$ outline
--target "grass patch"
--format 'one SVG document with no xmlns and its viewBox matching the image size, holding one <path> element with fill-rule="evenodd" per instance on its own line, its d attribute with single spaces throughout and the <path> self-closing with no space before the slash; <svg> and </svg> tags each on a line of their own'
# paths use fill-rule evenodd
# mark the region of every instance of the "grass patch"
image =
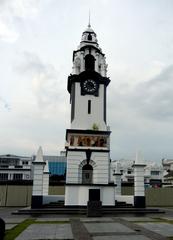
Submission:
<svg viewBox="0 0 173 240">
<path fill-rule="evenodd" d="M 143 221 L 137 221 L 136 219 L 135 221 L 132 221 L 133 223 L 157 223 L 157 222 L 164 222 L 165 220 L 160 218 L 151 218 L 151 220 L 143 220 Z M 152 219 L 154 219 L 152 220 Z M 153 220 L 154 220 L 154 221 Z"/>
<path fill-rule="evenodd" d="M 6 230 L 5 235 L 5 236 L 4 240 L 13 240 L 29 226 L 29 225 L 34 224 L 66 224 L 70 222 L 71 221 L 37 221 L 36 223 L 35 219 L 28 219 L 20 223 L 16 226 L 13 228 L 9 230 Z"/>
<path fill-rule="evenodd" d="M 155 219 L 159 222 L 168 223 L 173 224 L 173 220 L 166 219 L 160 218 L 153 218 Z"/>
<path fill-rule="evenodd" d="M 11 230 L 7 230 L 5 233 L 5 237 L 4 240 L 13 240 L 22 232 L 30 225 L 34 223 L 35 223 L 35 219 L 28 219 L 24 221 L 16 226 L 12 229 Z"/>
<path fill-rule="evenodd" d="M 133 221 L 133 223 L 161 223 L 165 221 L 163 220 L 159 220 L 151 221 L 147 220 L 149 221 Z"/>
<path fill-rule="evenodd" d="M 133 221 L 133 223 L 168 223 L 173 224 L 173 220 L 169 220 L 161 218 L 154 218 L 153 217 L 154 221 L 148 221 L 150 220 L 144 221 Z"/>
</svg>

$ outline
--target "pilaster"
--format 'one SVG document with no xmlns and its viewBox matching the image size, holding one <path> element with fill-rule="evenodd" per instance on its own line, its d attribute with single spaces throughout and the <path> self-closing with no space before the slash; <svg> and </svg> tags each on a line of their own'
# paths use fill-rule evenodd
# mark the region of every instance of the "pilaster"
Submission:
<svg viewBox="0 0 173 240">
<path fill-rule="evenodd" d="M 144 208 L 145 206 L 145 197 L 144 180 L 144 168 L 146 165 L 139 156 L 140 155 L 136 154 L 136 159 L 134 165 L 133 163 L 134 171 L 134 207 L 141 208 L 139 207 Z"/>
<path fill-rule="evenodd" d="M 50 175 L 49 170 L 48 161 L 46 161 L 46 163 L 43 174 L 43 195 L 45 196 L 49 195 L 49 173 Z"/>
<path fill-rule="evenodd" d="M 34 174 L 33 175 L 33 184 L 32 195 L 31 208 L 38 208 L 42 207 L 43 199 L 43 173 L 45 164 L 46 164 L 43 159 L 43 154 L 42 149 L 43 148 L 39 147 L 35 161 L 33 161 Z"/>
<path fill-rule="evenodd" d="M 114 182 L 116 186 L 115 189 L 115 197 L 116 199 L 116 195 L 121 195 L 121 175 L 122 175 L 120 171 L 120 163 L 116 163 L 116 167 L 114 175 L 113 173 L 114 178 Z"/>
</svg>

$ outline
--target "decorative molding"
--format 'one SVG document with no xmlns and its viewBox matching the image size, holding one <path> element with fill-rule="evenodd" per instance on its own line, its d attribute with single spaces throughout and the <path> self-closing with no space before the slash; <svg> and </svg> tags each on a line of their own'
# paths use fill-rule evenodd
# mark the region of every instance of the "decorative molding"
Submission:
<svg viewBox="0 0 173 240">
<path fill-rule="evenodd" d="M 67 137 L 68 133 L 85 134 L 100 135 L 105 135 L 109 136 L 111 133 L 111 131 L 103 131 L 88 129 L 89 130 L 77 129 L 66 129 L 66 139 L 67 141 Z"/>
<path fill-rule="evenodd" d="M 86 45 L 75 51 L 73 51 L 73 59 L 72 59 L 74 63 L 75 54 L 79 52 L 83 52 L 84 50 L 89 48 L 91 45 L 90 46 L 91 42 L 89 41 L 82 41 L 89 44 L 87 45 Z M 99 50 L 101 49 L 99 49 L 93 45 L 92 44 L 92 48 L 96 50 L 96 52 L 100 54 L 104 57 L 106 55 Z M 94 43 L 96 43 L 95 41 Z"/>
<path fill-rule="evenodd" d="M 83 166 L 87 164 L 87 160 L 83 160 L 79 165 L 79 167 L 81 170 Z M 93 170 L 96 166 L 96 163 L 92 160 L 90 160 L 90 164 L 93 168 Z"/>
<path fill-rule="evenodd" d="M 76 148 L 72 148 L 66 147 L 67 152 L 73 151 L 80 152 L 86 152 L 86 149 L 80 148 L 82 149 Z M 111 151 L 107 149 L 103 150 L 105 149 L 92 149 L 92 152 L 102 152 L 100 153 L 105 152 L 109 152 Z"/>
<path fill-rule="evenodd" d="M 89 184 L 75 183 L 67 183 L 64 185 L 69 186 L 98 186 L 102 187 L 100 186 L 107 187 L 113 187 L 117 186 L 117 185 L 111 182 L 112 183 L 104 184 L 96 184 L 92 183 L 94 184 Z"/>
</svg>

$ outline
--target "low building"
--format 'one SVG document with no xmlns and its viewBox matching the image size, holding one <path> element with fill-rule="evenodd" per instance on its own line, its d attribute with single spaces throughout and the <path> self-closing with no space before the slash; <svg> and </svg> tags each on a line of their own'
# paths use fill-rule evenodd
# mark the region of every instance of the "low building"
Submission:
<svg viewBox="0 0 173 240">
<path fill-rule="evenodd" d="M 146 167 L 144 169 L 144 174 L 145 184 L 147 184 L 153 187 L 158 187 L 162 186 L 163 181 L 165 172 L 164 171 L 163 166 L 159 164 L 154 162 L 149 162 L 151 163 L 147 163 Z"/>
<path fill-rule="evenodd" d="M 7 155 L 0 155 L 0 181 L 15 180 L 32 180 L 33 178 L 33 172 L 32 161 L 34 160 L 35 156 L 25 157 L 27 156 L 20 156 L 9 154 L 5 154 Z M 60 177 L 55 179 L 65 180 L 66 168 L 66 159 L 65 152 L 61 151 L 60 156 L 56 156 L 44 155 L 43 158 L 46 162 L 48 159 L 50 176 L 58 176 Z"/>
<path fill-rule="evenodd" d="M 31 180 L 32 178 L 32 169 L 31 165 L 32 161 L 32 157 L 19 156 L 15 155 L 8 154 L 6 155 L 0 155 L 0 181 L 15 180 Z"/>
<path fill-rule="evenodd" d="M 48 161 L 50 177 L 51 180 L 60 181 L 62 180 L 65 181 L 66 171 L 67 165 L 67 161 L 65 151 L 61 151 L 59 156 L 47 155 L 43 155 L 43 157 L 44 161 Z M 34 154 L 33 159 L 34 160 L 36 156 Z"/>
<path fill-rule="evenodd" d="M 162 162 L 163 169 L 167 171 L 168 172 L 173 170 L 173 159 L 168 159 L 164 158 L 163 157 Z"/>
<path fill-rule="evenodd" d="M 164 183 L 168 185 L 173 185 L 173 159 L 162 159 L 162 165 L 164 169 L 164 170 L 168 173 L 164 175 Z"/>
<path fill-rule="evenodd" d="M 58 156 L 54 156 L 44 155 L 43 158 L 46 162 L 47 159 L 49 164 L 49 169 L 50 175 L 61 175 L 65 176 L 66 170 L 67 161 L 66 160 L 66 156 L 61 156 L 63 155 Z"/>
<path fill-rule="evenodd" d="M 146 166 L 144 169 L 144 176 L 145 186 L 148 186 L 159 187 L 162 185 L 164 173 L 164 170 L 162 166 L 154 162 L 146 162 Z M 116 171 L 116 164 L 118 161 L 120 168 L 120 172 L 122 175 L 122 183 L 134 183 L 134 170 L 132 166 L 134 162 L 133 160 L 129 160 L 121 159 L 122 160 L 118 160 L 112 161 L 111 168 L 112 176 Z M 113 175 L 111 178 L 112 178 L 113 181 Z"/>
</svg>

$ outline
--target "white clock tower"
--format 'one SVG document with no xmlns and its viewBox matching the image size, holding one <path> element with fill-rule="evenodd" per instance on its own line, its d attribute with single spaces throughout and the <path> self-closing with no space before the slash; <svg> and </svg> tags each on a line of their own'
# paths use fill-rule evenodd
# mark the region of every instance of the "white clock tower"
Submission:
<svg viewBox="0 0 173 240">
<path fill-rule="evenodd" d="M 68 78 L 68 84 L 67 89 L 70 94 L 71 112 L 71 128 L 66 130 L 67 171 L 66 176 L 65 199 L 65 206 L 86 206 L 88 201 L 92 199 L 101 201 L 103 206 L 111 206 L 115 205 L 114 187 L 110 182 L 110 132 L 107 125 L 106 118 L 106 93 L 110 80 L 107 76 L 107 65 L 105 60 L 105 56 L 98 44 L 96 34 L 89 24 L 86 30 L 83 32 L 80 44 L 77 50 L 73 52 L 73 71 Z"/>
</svg>

